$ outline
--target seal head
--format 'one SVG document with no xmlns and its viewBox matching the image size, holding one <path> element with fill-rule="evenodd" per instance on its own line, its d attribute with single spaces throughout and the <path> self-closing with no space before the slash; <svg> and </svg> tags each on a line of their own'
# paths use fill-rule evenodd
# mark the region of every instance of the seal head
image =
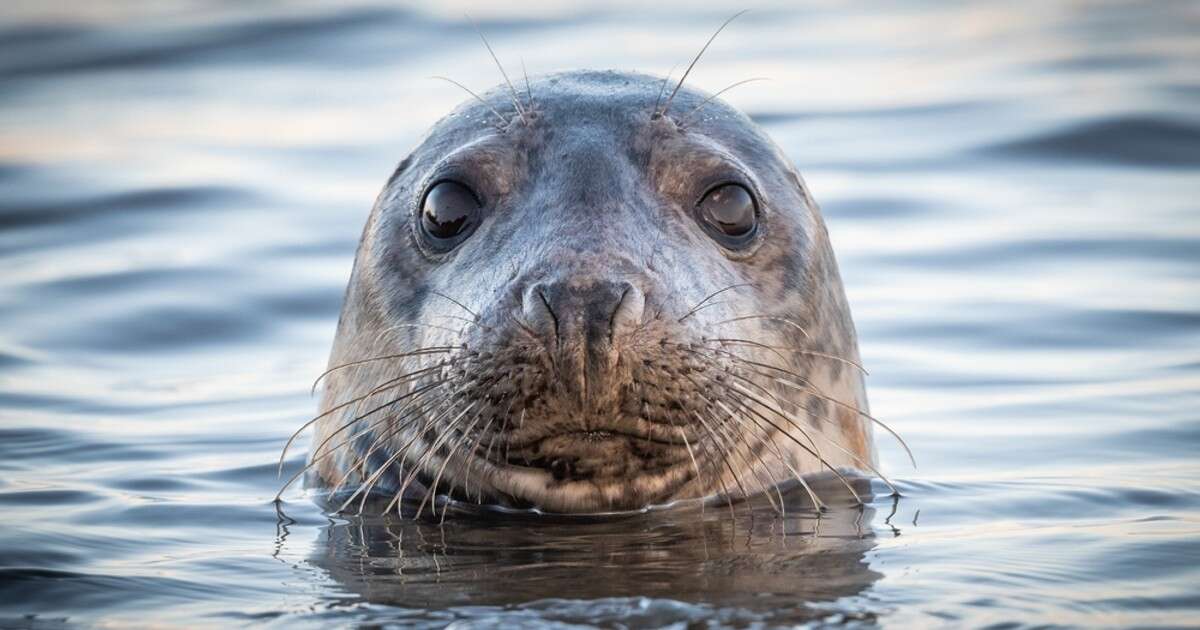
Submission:
<svg viewBox="0 0 1200 630">
<path fill-rule="evenodd" d="M 586 71 L 540 77 L 522 95 L 496 89 L 456 109 L 436 125 L 386 182 L 363 232 L 337 332 L 310 461 L 309 485 L 427 499 L 436 496 L 565 512 L 628 510 L 687 497 L 748 495 L 822 471 L 873 467 L 874 456 L 854 332 L 831 247 L 817 207 L 788 159 L 748 117 L 701 92 L 683 88 L 665 113 L 660 110 L 664 80 L 639 74 Z"/>
</svg>

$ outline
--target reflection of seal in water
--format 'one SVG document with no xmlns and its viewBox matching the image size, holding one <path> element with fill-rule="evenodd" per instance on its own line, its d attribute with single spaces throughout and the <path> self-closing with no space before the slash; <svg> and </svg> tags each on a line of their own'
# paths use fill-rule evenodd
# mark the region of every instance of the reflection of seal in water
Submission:
<svg viewBox="0 0 1200 630">
<path fill-rule="evenodd" d="M 487 618 L 489 625 L 531 625 L 547 616 L 559 624 L 610 627 L 654 627 L 700 625 L 696 620 L 720 620 L 719 626 L 796 626 L 847 611 L 845 606 L 828 607 L 827 603 L 858 595 L 881 577 L 863 557 L 876 543 L 871 525 L 876 508 L 831 510 L 820 515 L 801 509 L 808 501 L 800 487 L 785 490 L 786 517 L 778 517 L 764 497 L 737 506 L 737 518 L 728 518 L 724 510 L 706 510 L 694 505 L 654 512 L 653 519 L 535 515 L 462 512 L 442 524 L 368 514 L 332 521 L 311 540 L 309 563 L 327 572 L 347 594 L 384 607 L 372 609 L 370 622 L 379 623 L 399 608 L 400 624 L 411 626 L 422 611 L 438 611 L 444 626 L 448 616 L 468 622 Z M 849 495 L 838 488 L 837 480 L 827 475 L 812 487 L 839 507 L 848 507 Z M 503 567 L 503 579 L 496 579 L 496 567 Z M 353 600 L 340 602 L 354 610 Z"/>
<path fill-rule="evenodd" d="M 495 90 L 466 104 L 439 122 L 385 184 L 364 230 L 338 328 L 308 467 L 310 485 L 414 498 L 443 496 L 572 513 L 631 509 L 684 497 L 748 495 L 825 470 L 873 469 L 874 452 L 853 327 L 822 218 L 802 180 L 780 151 L 746 116 L 696 90 L 675 89 L 650 76 L 612 72 L 575 72 L 539 78 L 522 92 Z"/>
</svg>

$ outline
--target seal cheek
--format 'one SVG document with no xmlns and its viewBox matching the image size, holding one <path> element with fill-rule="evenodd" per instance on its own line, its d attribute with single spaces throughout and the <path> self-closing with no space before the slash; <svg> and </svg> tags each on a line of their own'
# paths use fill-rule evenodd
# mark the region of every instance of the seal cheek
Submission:
<svg viewBox="0 0 1200 630">
<path fill-rule="evenodd" d="M 846 440 L 846 448 L 853 453 L 866 461 L 870 461 L 871 455 L 871 445 L 861 420 L 855 412 L 849 409 L 839 407 L 837 413 L 838 423 Z"/>
</svg>

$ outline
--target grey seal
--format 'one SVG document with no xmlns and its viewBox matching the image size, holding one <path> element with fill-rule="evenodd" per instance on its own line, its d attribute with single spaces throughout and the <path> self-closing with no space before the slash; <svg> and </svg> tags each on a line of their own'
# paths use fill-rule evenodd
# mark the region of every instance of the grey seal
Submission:
<svg viewBox="0 0 1200 630">
<path fill-rule="evenodd" d="M 437 123 L 387 179 L 362 232 L 324 383 L 306 474 L 308 487 L 358 496 L 391 496 L 385 510 L 411 503 L 420 511 L 448 500 L 572 513 L 632 510 L 688 498 L 721 497 L 728 502 L 765 493 L 785 482 L 803 484 L 813 475 L 877 471 L 873 435 L 854 328 L 825 224 L 806 184 L 784 154 L 751 119 L 710 94 L 648 75 L 611 71 L 578 71 L 544 76 L 474 96 Z"/>
</svg>

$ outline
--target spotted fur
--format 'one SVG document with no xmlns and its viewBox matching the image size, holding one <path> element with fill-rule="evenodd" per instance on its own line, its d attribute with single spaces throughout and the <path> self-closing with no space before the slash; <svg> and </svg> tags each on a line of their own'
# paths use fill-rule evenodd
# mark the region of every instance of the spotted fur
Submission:
<svg viewBox="0 0 1200 630">
<path fill-rule="evenodd" d="M 663 80 L 639 74 L 589 71 L 546 76 L 533 80 L 520 117 L 507 90 L 492 90 L 443 118 L 400 165 L 380 193 L 363 232 L 330 360 L 306 481 L 313 487 L 420 500 L 437 495 L 572 513 L 632 509 L 680 498 L 721 494 L 733 498 L 762 492 L 779 482 L 832 470 L 872 470 L 876 461 L 853 325 L 820 211 L 789 160 L 748 117 L 699 91 L 683 87 L 664 116 L 653 111 Z M 416 222 L 426 187 L 445 177 L 465 182 L 481 196 L 484 210 L 476 232 L 447 255 L 424 246 Z M 760 213 L 759 237 L 745 251 L 728 251 L 706 234 L 693 215 L 697 203 L 709 187 L 734 178 L 756 196 Z M 577 308 L 549 323 L 532 299 L 547 286 L 579 296 Z M 598 322 L 588 309 L 593 295 L 618 303 L 610 322 Z M 620 299 L 605 294 L 624 286 Z"/>
</svg>

